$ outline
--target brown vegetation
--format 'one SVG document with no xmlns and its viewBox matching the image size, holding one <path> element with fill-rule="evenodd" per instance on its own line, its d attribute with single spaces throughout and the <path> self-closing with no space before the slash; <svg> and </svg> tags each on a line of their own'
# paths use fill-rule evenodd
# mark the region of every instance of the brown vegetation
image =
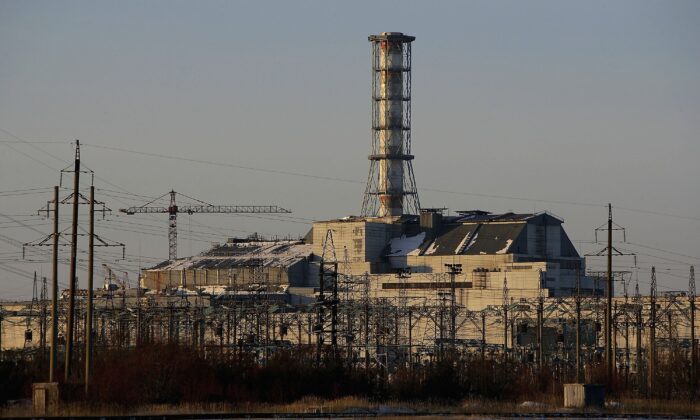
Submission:
<svg viewBox="0 0 700 420">
<path fill-rule="evenodd" d="M 447 355 L 434 362 L 411 366 L 405 366 L 389 371 L 377 366 L 366 370 L 362 364 L 350 365 L 327 355 L 319 365 L 313 352 L 301 349 L 272 352 L 267 356 L 250 352 L 213 352 L 205 354 L 201 349 L 171 345 L 145 345 L 130 349 L 101 351 L 95 357 L 90 393 L 86 396 L 78 383 L 62 385 L 63 410 L 65 415 L 94 414 L 160 414 L 168 412 L 304 412 L 315 407 L 320 411 L 377 410 L 380 405 L 397 404 L 417 412 L 480 413 L 521 412 L 525 411 L 548 412 L 562 409 L 562 384 L 572 379 L 570 369 L 538 369 L 532 364 L 487 357 Z M 609 397 L 625 403 L 608 410 L 612 412 L 691 414 L 700 413 L 692 398 L 695 388 L 690 385 L 687 361 L 679 356 L 660 360 L 654 396 L 660 400 L 642 399 L 650 391 L 635 380 L 644 376 L 619 374 L 606 384 Z M 47 367 L 38 360 L 28 360 L 7 353 L 0 365 L 0 405 L 10 400 L 30 397 L 31 383 L 41 379 Z M 592 380 L 603 380 L 605 371 L 599 366 L 586 372 Z M 543 404 L 524 407 L 517 405 L 524 401 L 537 401 Z M 17 412 L 5 408 L 4 415 Z"/>
</svg>

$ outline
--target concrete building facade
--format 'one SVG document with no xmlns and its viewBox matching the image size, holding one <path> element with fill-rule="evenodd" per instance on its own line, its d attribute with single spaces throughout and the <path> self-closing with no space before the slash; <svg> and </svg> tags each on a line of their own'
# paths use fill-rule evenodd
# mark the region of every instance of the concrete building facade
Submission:
<svg viewBox="0 0 700 420">
<path fill-rule="evenodd" d="M 363 218 L 349 217 L 337 220 L 316 222 L 308 239 L 312 243 L 314 254 L 320 255 L 327 230 L 332 231 L 337 255 L 342 258 L 349 275 L 356 276 L 368 275 L 373 296 L 392 298 L 401 295 L 416 298 L 434 296 L 437 289 L 451 288 L 447 264 L 461 264 L 461 273 L 455 274 L 455 287 L 464 304 L 475 310 L 502 303 L 504 286 L 511 298 L 520 298 L 569 296 L 575 293 L 577 276 L 579 276 L 581 293 L 587 295 L 602 294 L 602 287 L 585 275 L 585 260 L 579 255 L 562 226 L 564 221 L 548 213 L 522 214 L 493 214 L 483 211 L 459 212 L 457 216 L 443 216 L 440 211 L 425 211 L 419 216 L 406 215 L 390 218 Z"/>
</svg>

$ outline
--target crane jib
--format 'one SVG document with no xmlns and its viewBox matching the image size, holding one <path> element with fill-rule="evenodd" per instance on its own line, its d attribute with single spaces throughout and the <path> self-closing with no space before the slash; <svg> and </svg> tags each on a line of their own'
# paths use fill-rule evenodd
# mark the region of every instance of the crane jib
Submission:
<svg viewBox="0 0 700 420">
<path fill-rule="evenodd" d="M 148 203 L 138 207 L 130 207 L 119 211 L 128 215 L 151 213 L 165 213 L 169 214 L 169 260 L 173 260 L 177 258 L 177 213 L 184 213 L 190 214 L 198 213 L 243 213 L 247 214 L 264 213 L 291 213 L 291 211 L 278 206 L 268 205 L 263 206 L 249 205 L 212 205 L 199 200 L 184 196 L 195 201 L 203 203 L 203 205 L 178 206 L 176 203 L 176 191 L 172 191 L 155 199 Z M 166 196 L 170 194 L 170 202 L 168 207 L 163 207 L 147 206 L 155 201 Z"/>
</svg>

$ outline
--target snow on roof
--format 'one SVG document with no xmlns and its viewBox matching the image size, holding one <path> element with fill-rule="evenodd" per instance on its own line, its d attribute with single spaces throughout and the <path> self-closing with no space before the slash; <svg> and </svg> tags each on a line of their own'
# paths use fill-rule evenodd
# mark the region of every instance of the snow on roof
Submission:
<svg viewBox="0 0 700 420">
<path fill-rule="evenodd" d="M 236 267 L 268 266 L 277 267 L 288 267 L 301 260 L 310 256 L 312 252 L 312 245 L 297 241 L 247 241 L 243 242 L 228 242 L 223 245 L 217 246 L 196 256 L 169 261 L 156 265 L 148 270 L 156 270 L 213 269 L 228 269 Z"/>
<path fill-rule="evenodd" d="M 424 241 L 426 234 L 424 231 L 416 235 L 408 237 L 405 234 L 398 238 L 391 239 L 390 244 L 390 250 L 388 254 L 390 256 L 395 256 L 418 255 L 420 251 L 419 247 Z"/>
<path fill-rule="evenodd" d="M 496 250 L 496 254 L 505 254 L 513 242 L 513 240 L 511 239 L 507 239 L 506 244 L 504 248 L 497 251 Z"/>
<path fill-rule="evenodd" d="M 391 240 L 386 257 L 416 256 L 420 255 L 431 256 L 466 255 L 485 255 L 506 254 L 510 252 L 511 246 L 515 243 L 524 231 L 525 224 L 518 222 L 502 223 L 462 223 L 445 224 L 440 227 L 434 238 L 430 237 L 426 240 L 427 232 L 422 232 L 413 236 L 402 236 Z"/>
<path fill-rule="evenodd" d="M 435 253 L 439 247 L 439 246 L 435 240 L 433 240 L 430 245 L 425 252 L 424 255 L 431 255 Z"/>
<path fill-rule="evenodd" d="M 454 254 L 460 254 L 469 249 L 471 245 L 475 242 L 478 237 L 478 233 L 474 234 L 472 238 L 472 231 L 469 231 L 464 237 L 455 250 Z"/>
</svg>

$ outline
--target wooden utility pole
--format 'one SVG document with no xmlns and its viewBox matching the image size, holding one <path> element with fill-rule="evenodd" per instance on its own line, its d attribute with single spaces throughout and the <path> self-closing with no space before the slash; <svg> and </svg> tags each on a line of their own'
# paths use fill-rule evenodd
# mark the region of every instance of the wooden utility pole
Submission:
<svg viewBox="0 0 700 420">
<path fill-rule="evenodd" d="M 607 255 L 606 292 L 606 300 L 604 320 L 604 354 L 606 369 L 606 376 L 608 380 L 612 379 L 614 363 L 614 354 L 612 349 L 613 343 L 612 333 L 613 325 L 612 318 L 613 310 L 612 305 L 614 289 L 613 262 L 613 251 L 617 256 L 628 255 L 635 255 L 633 254 L 623 253 L 613 247 L 613 230 L 619 230 L 623 231 L 623 241 L 625 229 L 617 225 L 613 228 L 612 210 L 612 206 L 609 202 L 608 207 L 608 218 L 607 223 L 595 229 L 597 243 L 597 233 L 600 231 L 607 231 L 607 247 L 597 253 L 588 255 L 602 256 Z M 596 335 L 596 344 L 599 338 Z M 596 284 L 596 291 L 598 286 Z"/>
<path fill-rule="evenodd" d="M 481 349 L 481 358 L 483 361 L 485 357 L 486 343 L 486 314 L 485 310 L 482 310 L 481 313 L 482 328 Z"/>
<path fill-rule="evenodd" d="M 635 341 L 635 348 L 636 352 L 635 359 L 636 369 L 637 385 L 640 392 L 643 388 L 644 379 L 642 361 L 642 330 L 643 332 L 642 315 L 643 303 L 640 296 L 638 278 L 635 278 L 635 290 L 633 299 L 635 310 L 635 322 L 636 326 Z"/>
<path fill-rule="evenodd" d="M 541 295 L 538 299 L 537 314 L 537 361 L 538 369 L 542 369 L 544 364 L 543 351 L 543 298 Z"/>
<path fill-rule="evenodd" d="M 617 302 L 615 302 L 613 309 L 613 316 L 611 317 L 612 329 L 612 349 L 611 353 L 613 368 L 617 373 L 617 359 L 618 347 L 617 338 L 618 334 L 617 315 L 618 315 Z"/>
<path fill-rule="evenodd" d="M 612 241 L 612 233 L 613 229 L 612 222 L 612 208 L 610 202 L 608 205 L 609 213 L 607 231 L 607 279 L 606 304 L 605 327 L 605 348 L 606 370 L 608 381 L 610 381 L 612 377 L 613 367 L 612 344 L 612 306 L 613 284 L 612 261 L 612 254 L 613 250 Z"/>
<path fill-rule="evenodd" d="M 455 281 L 456 275 L 462 272 L 462 264 L 444 264 L 448 271 L 450 278 L 450 333 L 451 347 L 454 349 L 456 341 L 456 286 Z"/>
<path fill-rule="evenodd" d="M 76 272 L 77 260 L 77 237 L 78 219 L 79 187 L 80 165 L 80 154 L 79 141 L 76 140 L 76 145 L 74 169 L 73 208 L 71 238 L 71 254 L 69 274 L 69 301 L 65 358 L 64 381 L 68 382 L 70 377 L 72 360 L 74 327 L 75 307 Z"/>
<path fill-rule="evenodd" d="M 579 384 L 583 381 L 581 373 L 581 313 L 581 306 L 580 283 L 580 268 L 577 268 L 576 273 L 576 296 L 575 300 L 576 316 L 576 347 L 575 351 L 576 365 L 576 380 Z"/>
<path fill-rule="evenodd" d="M 642 305 L 641 300 L 637 305 L 635 310 L 636 314 L 636 334 L 635 338 L 636 342 L 635 344 L 636 348 L 636 357 L 635 355 L 637 374 L 637 382 L 639 387 L 642 388 L 643 384 L 643 377 L 642 344 L 642 334 L 643 330 L 642 315 Z"/>
<path fill-rule="evenodd" d="M 412 331 L 413 327 L 412 320 L 412 311 L 409 307 L 407 315 L 408 317 L 408 351 L 409 367 L 412 371 L 413 370 L 412 353 Z"/>
<path fill-rule="evenodd" d="M 509 333 L 508 322 L 508 296 L 507 277 L 504 276 L 503 291 L 503 302 L 504 324 L 504 342 L 503 340 L 504 348 L 504 360 L 507 361 L 508 359 L 507 353 L 508 347 L 508 337 Z"/>
<path fill-rule="evenodd" d="M 697 350 L 695 334 L 695 304 L 696 290 L 695 279 L 694 266 L 690 266 L 689 291 L 690 315 L 691 355 L 690 359 L 691 379 L 691 386 L 694 393 L 695 391 L 697 368 Z"/>
<path fill-rule="evenodd" d="M 652 265 L 651 277 L 650 300 L 651 307 L 650 312 L 649 329 L 650 327 L 649 342 L 649 360 L 648 383 L 649 394 L 653 395 L 654 391 L 656 367 L 656 339 L 655 341 L 656 333 L 656 290 L 657 288 L 655 267 Z"/>
<path fill-rule="evenodd" d="M 364 282 L 363 284 L 364 290 L 363 294 L 364 306 L 364 338 L 365 360 L 365 370 L 369 372 L 370 365 L 370 361 L 369 346 L 370 338 L 369 336 L 370 332 L 369 328 L 370 322 L 370 306 L 368 290 L 369 290 L 369 279 L 368 274 L 366 271 L 363 278 Z"/>
<path fill-rule="evenodd" d="M 53 234 L 52 271 L 52 305 L 51 314 L 52 324 L 51 328 L 49 372 L 49 382 L 55 382 L 55 373 L 57 362 L 58 321 L 58 264 L 59 222 L 59 186 L 54 186 L 54 198 L 53 203 L 54 207 Z"/>
<path fill-rule="evenodd" d="M 47 302 L 48 298 L 47 293 L 47 278 L 44 276 L 42 276 L 42 283 L 40 297 L 41 304 L 40 305 L 41 309 L 40 318 L 40 340 L 41 360 L 44 361 L 46 356 L 47 328 Z"/>
<path fill-rule="evenodd" d="M 93 184 L 90 188 L 89 217 L 89 243 L 88 272 L 87 309 L 85 335 L 85 370 L 84 374 L 85 386 L 85 394 L 88 395 L 90 382 L 92 347 L 93 301 L 93 287 L 94 265 L 94 204 L 95 200 L 94 195 L 95 189 Z"/>
</svg>

